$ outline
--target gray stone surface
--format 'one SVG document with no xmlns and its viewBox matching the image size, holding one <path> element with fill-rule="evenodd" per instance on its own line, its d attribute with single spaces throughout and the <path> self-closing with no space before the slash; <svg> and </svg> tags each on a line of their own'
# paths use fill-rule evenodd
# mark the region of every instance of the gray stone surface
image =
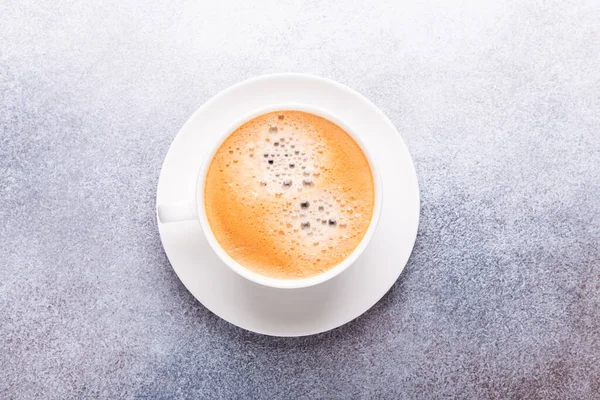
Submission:
<svg viewBox="0 0 600 400">
<path fill-rule="evenodd" d="M 600 4 L 595 1 L 497 1 L 283 2 L 109 1 L 0 0 L 0 398 L 260 398 L 309 399 L 515 398 L 600 399 Z M 422 218 L 415 250 L 400 280 L 382 301 L 362 317 L 332 332 L 300 339 L 271 338 L 248 333 L 217 318 L 196 301 L 178 281 L 161 247 L 154 218 L 155 191 L 161 163 L 171 140 L 189 115 L 213 94 L 248 77 L 283 71 L 308 72 L 335 79 L 366 95 L 387 114 L 400 131 L 414 158 L 422 190 Z"/>
</svg>

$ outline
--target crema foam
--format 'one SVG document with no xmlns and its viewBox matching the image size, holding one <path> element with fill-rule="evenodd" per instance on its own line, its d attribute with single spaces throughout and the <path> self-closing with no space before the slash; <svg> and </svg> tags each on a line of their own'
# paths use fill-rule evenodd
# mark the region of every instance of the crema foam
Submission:
<svg viewBox="0 0 600 400">
<path fill-rule="evenodd" d="M 374 205 L 374 182 L 369 162 L 359 146 L 342 128 L 327 119 L 307 112 L 286 110 L 267 113 L 245 123 L 230 134 L 217 151 L 208 168 L 204 190 L 206 215 L 213 234 L 223 249 L 242 266 L 265 276 L 284 279 L 298 279 L 317 275 L 335 266 L 348 257 L 361 241 L 371 221 Z"/>
</svg>

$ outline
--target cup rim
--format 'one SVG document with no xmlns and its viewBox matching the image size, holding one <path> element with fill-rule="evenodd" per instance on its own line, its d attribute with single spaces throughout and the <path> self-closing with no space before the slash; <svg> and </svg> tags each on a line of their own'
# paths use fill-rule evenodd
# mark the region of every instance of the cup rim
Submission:
<svg viewBox="0 0 600 400">
<path fill-rule="evenodd" d="M 296 289 L 314 286 L 330 280 L 344 271 L 352 265 L 363 252 L 369 243 L 378 225 L 382 206 L 382 198 L 383 192 L 381 174 L 375 161 L 358 134 L 343 121 L 322 108 L 302 103 L 276 103 L 271 105 L 257 109 L 236 120 L 219 138 L 214 147 L 207 152 L 200 168 L 195 187 L 195 202 L 196 212 L 203 232 L 211 248 L 227 266 L 242 277 L 260 285 L 280 289 Z M 361 240 L 352 252 L 343 260 L 335 266 L 320 274 L 311 277 L 296 279 L 285 279 L 269 277 L 253 271 L 239 263 L 226 252 L 216 238 L 208 221 L 204 204 L 204 196 L 206 177 L 210 165 L 217 151 L 228 137 L 238 128 L 252 119 L 264 114 L 275 111 L 301 111 L 314 114 L 330 121 L 342 128 L 358 145 L 368 161 L 373 179 L 374 187 L 374 205 L 370 223 Z"/>
</svg>

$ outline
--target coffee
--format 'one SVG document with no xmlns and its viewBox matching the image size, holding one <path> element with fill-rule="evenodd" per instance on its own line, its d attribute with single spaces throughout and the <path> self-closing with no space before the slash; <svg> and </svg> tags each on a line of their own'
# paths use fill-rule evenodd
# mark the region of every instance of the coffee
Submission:
<svg viewBox="0 0 600 400">
<path fill-rule="evenodd" d="M 204 189 L 204 197 L 207 220 L 216 239 L 224 250 L 241 265 L 259 274 L 279 279 L 295 279 L 315 276 L 337 265 L 350 255 L 361 241 L 370 223 L 374 207 L 374 182 L 369 162 L 359 146 L 341 127 L 322 117 L 307 112 L 286 110 L 267 113 L 245 123 L 234 131 L 217 150 L 208 168 Z"/>
</svg>

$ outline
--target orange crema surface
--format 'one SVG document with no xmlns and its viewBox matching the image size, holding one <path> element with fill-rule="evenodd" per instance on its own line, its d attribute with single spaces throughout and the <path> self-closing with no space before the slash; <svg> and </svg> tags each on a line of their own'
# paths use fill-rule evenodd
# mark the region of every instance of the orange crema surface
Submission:
<svg viewBox="0 0 600 400">
<path fill-rule="evenodd" d="M 374 185 L 372 173 L 367 159 L 358 145 L 343 129 L 327 119 L 306 112 L 285 110 L 268 113 L 252 119 L 235 130 L 218 149 L 208 169 L 204 189 L 204 196 L 207 218 L 215 237 L 223 249 L 242 266 L 265 276 L 283 279 L 295 279 L 315 276 L 337 265 L 350 255 L 360 242 L 369 226 L 374 206 Z"/>
</svg>

